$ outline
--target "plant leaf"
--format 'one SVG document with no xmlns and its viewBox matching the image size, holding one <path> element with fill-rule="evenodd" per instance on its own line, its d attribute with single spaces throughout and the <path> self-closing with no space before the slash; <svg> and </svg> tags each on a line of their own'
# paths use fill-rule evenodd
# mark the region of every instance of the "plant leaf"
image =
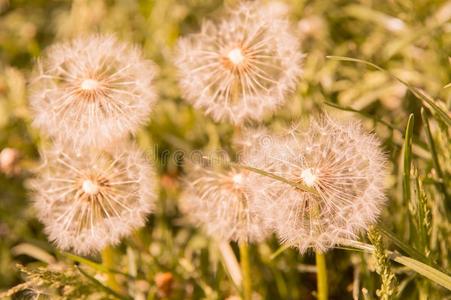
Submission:
<svg viewBox="0 0 451 300">
<path fill-rule="evenodd" d="M 403 150 L 403 199 L 405 204 L 409 203 L 411 197 L 410 178 L 411 167 L 412 143 L 412 139 L 414 120 L 414 116 L 412 113 L 409 117 L 405 134 L 405 140 Z"/>
</svg>

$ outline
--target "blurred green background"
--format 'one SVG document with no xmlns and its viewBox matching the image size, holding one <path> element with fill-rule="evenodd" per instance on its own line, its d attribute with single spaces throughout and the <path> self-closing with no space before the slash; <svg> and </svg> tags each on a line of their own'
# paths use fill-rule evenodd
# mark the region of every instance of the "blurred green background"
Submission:
<svg viewBox="0 0 451 300">
<path fill-rule="evenodd" d="M 140 299 L 221 299 L 239 295 L 239 291 L 230 279 L 216 244 L 186 222 L 177 209 L 177 204 L 183 167 L 173 159 L 163 160 L 161 156 L 174 155 L 179 151 L 229 149 L 233 129 L 231 125 L 215 123 L 181 99 L 173 63 L 174 46 L 179 36 L 199 30 L 203 18 L 218 17 L 226 5 L 233 5 L 236 1 L 196 0 L 124 0 L 28 1 L 0 0 L 0 152 L 14 159 L 0 165 L 0 292 L 33 278 L 47 286 L 53 282 L 49 290 L 70 299 L 92 298 L 97 299 L 113 297 L 88 277 L 96 275 L 98 280 L 109 282 L 119 294 Z M 451 168 L 450 130 L 436 112 L 385 72 L 360 64 L 327 59 L 328 55 L 345 56 L 373 62 L 430 95 L 437 106 L 449 116 L 451 101 L 451 28 L 451 1 L 417 0 L 305 1 L 287 0 L 291 18 L 305 53 L 304 74 L 296 91 L 276 114 L 263 122 L 276 129 L 290 122 L 325 110 L 358 118 L 382 139 L 390 160 L 391 175 L 387 180 L 389 201 L 380 221 L 405 243 L 410 245 L 443 270 L 449 270 L 450 229 L 448 188 Z M 116 33 L 120 39 L 141 45 L 146 57 L 155 61 L 160 67 L 157 83 L 159 100 L 147 126 L 138 133 L 137 140 L 143 149 L 156 155 L 161 190 L 157 209 L 147 225 L 111 252 L 114 268 L 130 275 L 99 275 L 95 267 L 84 270 L 91 275 L 85 276 L 74 265 L 75 258 L 62 255 L 47 240 L 29 202 L 26 186 L 32 170 L 38 163 L 38 151 L 42 138 L 32 126 L 27 100 L 27 82 L 35 60 L 49 44 L 81 34 L 91 32 Z M 255 299 L 315 299 L 316 280 L 313 254 L 300 255 L 290 248 L 274 259 L 269 258 L 280 246 L 275 239 L 251 247 Z M 380 278 L 375 271 L 375 261 L 370 254 L 336 249 L 327 253 L 330 299 L 377 299 Z M 404 267 L 393 263 L 392 270 L 397 276 L 395 299 L 451 299 L 450 292 Z M 410 114 L 414 115 L 412 158 L 412 197 L 406 200 L 402 192 L 402 152 L 406 123 Z M 13 297 L 27 299 L 35 297 L 58 299 L 34 283 Z M 418 221 L 418 199 L 423 199 L 426 217 Z M 424 104 L 430 127 L 430 137 L 420 113 Z M 393 242 L 385 239 L 387 249 L 396 249 Z M 425 238 L 419 238 L 420 228 L 426 228 Z M 99 257 L 92 256 L 91 261 L 99 261 Z M 431 142 L 437 151 L 431 153 Z"/>
</svg>

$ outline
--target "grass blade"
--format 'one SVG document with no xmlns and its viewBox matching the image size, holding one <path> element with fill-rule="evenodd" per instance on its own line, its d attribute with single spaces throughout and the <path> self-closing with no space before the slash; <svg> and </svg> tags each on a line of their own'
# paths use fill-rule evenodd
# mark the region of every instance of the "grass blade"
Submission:
<svg viewBox="0 0 451 300">
<path fill-rule="evenodd" d="M 421 115 L 424 126 L 424 131 L 425 131 L 429 147 L 431 153 L 433 166 L 438 176 L 441 181 L 439 184 L 439 188 L 444 195 L 446 200 L 447 198 L 448 200 L 448 195 L 446 186 L 445 185 L 445 180 L 438 158 L 437 152 L 431 131 L 428 118 L 426 109 L 422 108 L 421 111 Z"/>
<path fill-rule="evenodd" d="M 414 120 L 414 116 L 412 113 L 409 117 L 405 134 L 405 140 L 403 150 L 403 199 L 405 204 L 408 204 L 411 198 L 410 176 L 411 168 L 412 143 L 412 139 Z"/>
<path fill-rule="evenodd" d="M 286 250 L 290 248 L 290 246 L 285 244 L 285 245 L 280 246 L 275 252 L 271 254 L 270 259 L 271 260 L 273 260 L 281 254 Z"/>
<path fill-rule="evenodd" d="M 260 169 L 245 165 L 224 160 L 207 157 L 203 157 L 206 161 L 211 162 L 216 162 L 222 165 L 236 168 L 243 169 L 259 174 L 263 176 L 272 178 L 278 181 L 285 183 L 303 191 L 318 195 L 318 192 L 314 189 L 304 185 L 300 183 L 298 183 L 288 180 L 283 177 L 277 175 Z"/>
<path fill-rule="evenodd" d="M 440 285 L 451 291 L 451 276 L 448 275 L 428 265 L 409 257 L 404 256 L 394 253 L 393 252 L 390 256 L 391 259 L 415 271 L 423 276 Z"/>
<path fill-rule="evenodd" d="M 391 251 L 387 251 L 390 259 L 403 265 L 423 276 L 436 283 L 451 291 L 451 276 L 437 269 L 410 257 L 400 255 L 396 253 Z M 356 241 L 350 240 L 342 240 L 341 244 L 347 247 L 353 248 L 353 250 L 364 251 L 371 253 L 373 253 L 375 249 L 372 245 Z M 350 248 L 343 248 L 342 249 L 347 250 Z"/>
<path fill-rule="evenodd" d="M 389 240 L 402 251 L 406 254 L 414 258 L 423 262 L 426 262 L 427 259 L 418 251 L 414 248 L 409 245 L 404 243 L 391 232 L 386 229 L 380 225 L 376 225 L 377 230 Z"/>
<path fill-rule="evenodd" d="M 120 274 L 129 278 L 134 279 L 135 279 L 135 277 L 127 273 L 126 273 L 116 270 L 108 268 L 104 265 L 97 263 L 87 259 L 70 253 L 64 252 L 60 253 L 67 258 L 75 262 L 77 262 L 88 266 L 100 272 L 105 273 L 113 273 Z"/>
<path fill-rule="evenodd" d="M 344 107 L 329 101 L 324 101 L 324 104 L 328 105 L 328 106 L 336 108 L 345 111 L 357 113 L 363 116 L 372 120 L 377 123 L 384 125 L 390 129 L 394 131 L 398 131 L 402 133 L 404 132 L 401 129 L 394 126 L 382 120 L 362 111 L 354 109 L 348 106 Z"/>
<path fill-rule="evenodd" d="M 81 267 L 77 266 L 76 266 L 80 273 L 86 277 L 88 279 L 98 286 L 106 292 L 111 295 L 118 299 L 125 300 L 130 300 L 133 298 L 123 296 L 111 289 L 103 284 L 98 280 L 84 271 L 83 271 Z"/>
<path fill-rule="evenodd" d="M 327 58 L 335 60 L 342 61 L 354 62 L 364 64 L 372 67 L 387 74 L 391 77 L 395 79 L 404 85 L 408 88 L 410 92 L 424 103 L 425 103 L 432 108 L 447 126 L 451 126 L 451 119 L 449 115 L 438 106 L 433 98 L 420 89 L 412 86 L 405 81 L 396 76 L 390 72 L 375 64 L 364 60 L 347 57 L 337 56 L 326 56 Z"/>
</svg>

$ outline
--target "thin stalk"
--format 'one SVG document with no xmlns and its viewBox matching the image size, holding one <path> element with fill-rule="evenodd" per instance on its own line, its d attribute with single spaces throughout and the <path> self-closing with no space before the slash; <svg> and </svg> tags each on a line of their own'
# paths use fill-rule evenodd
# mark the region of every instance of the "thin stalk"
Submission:
<svg viewBox="0 0 451 300">
<path fill-rule="evenodd" d="M 101 252 L 102 264 L 106 267 L 107 271 L 108 269 L 112 269 L 114 262 L 114 252 L 112 247 L 110 246 L 106 246 Z M 106 283 L 108 287 L 115 291 L 119 292 L 120 290 L 120 286 L 115 277 L 115 274 L 111 272 L 107 272 L 107 279 Z"/>
<path fill-rule="evenodd" d="M 327 271 L 325 255 L 322 253 L 318 251 L 315 252 L 316 256 L 316 260 L 317 278 L 317 299 L 320 300 L 327 300 L 328 298 L 328 288 Z"/>
<path fill-rule="evenodd" d="M 239 243 L 240 258 L 240 262 L 242 274 L 242 288 L 243 300 L 251 300 L 252 298 L 252 285 L 251 274 L 250 265 L 249 248 L 247 243 L 245 242 L 243 242 Z"/>
<path fill-rule="evenodd" d="M 216 158 L 212 158 L 205 156 L 202 158 L 208 162 L 214 162 L 222 165 L 227 166 L 244 169 L 264 176 L 272 178 L 278 181 L 283 182 L 296 188 L 302 191 L 311 193 L 315 195 L 320 195 L 315 189 L 300 183 L 285 179 L 285 178 L 272 173 L 260 169 L 245 165 L 228 161 L 223 160 Z"/>
<path fill-rule="evenodd" d="M 403 150 L 403 199 L 406 206 L 411 200 L 411 187 L 410 183 L 411 177 L 410 178 L 411 168 L 412 163 L 411 160 L 412 140 L 414 121 L 414 115 L 410 114 L 407 125 L 405 136 L 405 140 Z"/>
<path fill-rule="evenodd" d="M 131 298 L 129 297 L 123 296 L 118 293 L 109 287 L 105 285 L 94 277 L 90 275 L 86 272 L 79 266 L 76 266 L 76 267 L 80 273 L 92 282 L 98 286 L 106 292 L 116 298 L 122 300 L 131 300 Z"/>
<path fill-rule="evenodd" d="M 434 141 L 430 127 L 427 112 L 424 107 L 422 108 L 421 109 L 421 114 L 424 126 L 424 130 L 426 134 L 427 139 L 432 158 L 432 162 L 437 174 L 441 181 L 439 184 L 439 188 L 440 188 L 445 197 L 445 199 L 448 199 L 447 187 L 446 187 L 444 174 L 440 166 L 440 163 L 438 159 L 438 156 Z"/>
</svg>

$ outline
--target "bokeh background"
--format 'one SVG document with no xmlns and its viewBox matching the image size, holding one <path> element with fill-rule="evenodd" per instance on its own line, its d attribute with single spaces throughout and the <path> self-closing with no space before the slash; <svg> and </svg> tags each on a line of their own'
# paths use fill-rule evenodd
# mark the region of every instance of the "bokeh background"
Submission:
<svg viewBox="0 0 451 300">
<path fill-rule="evenodd" d="M 176 72 L 173 63 L 174 47 L 179 36 L 198 30 L 204 18 L 218 18 L 225 7 L 238 1 L 196 0 L 84 0 L 66 1 L 22 0 L 0 0 L 0 149 L 3 159 L 0 165 L 0 292 L 29 280 L 41 280 L 46 289 L 34 283 L 11 297 L 18 299 L 59 299 L 45 294 L 50 290 L 69 299 L 105 299 L 113 296 L 100 288 L 89 276 L 111 283 L 119 294 L 138 299 L 223 299 L 239 295 L 220 254 L 217 244 L 187 223 L 177 208 L 183 165 L 179 156 L 180 151 L 229 149 L 233 128 L 230 124 L 216 123 L 183 101 L 176 83 Z M 420 99 L 387 73 L 361 64 L 336 60 L 325 56 L 342 56 L 371 61 L 431 96 L 435 104 L 449 116 L 451 101 L 451 2 L 439 0 L 406 0 L 314 1 L 286 0 L 289 13 L 305 53 L 304 74 L 295 92 L 278 112 L 263 122 L 276 130 L 294 120 L 304 119 L 323 111 L 361 119 L 366 128 L 379 136 L 390 159 L 390 176 L 387 180 L 388 203 L 380 222 L 400 240 L 414 248 L 443 270 L 449 270 L 450 214 L 449 182 L 451 169 L 450 130 L 435 109 Z M 111 251 L 114 269 L 129 274 L 103 275 L 91 266 L 80 272 L 73 262 L 81 259 L 62 255 L 48 242 L 30 204 L 26 184 L 39 160 L 39 147 L 44 138 L 31 125 L 31 116 L 27 101 L 27 82 L 35 60 L 49 44 L 76 36 L 93 32 L 116 33 L 120 39 L 135 43 L 142 47 L 146 57 L 155 61 L 159 67 L 158 86 L 159 100 L 148 124 L 136 137 L 139 144 L 149 155 L 154 154 L 159 173 L 160 195 L 156 211 L 146 226 Z M 272 260 L 271 256 L 280 246 L 275 239 L 251 247 L 255 299 L 315 299 L 316 282 L 314 254 L 300 255 L 295 249 L 288 249 Z M 342 249 L 336 249 L 327 253 L 330 299 L 377 299 L 376 292 L 380 285 L 375 260 L 370 254 Z M 392 270 L 397 276 L 395 299 L 451 299 L 448 291 L 404 267 L 393 263 Z M 411 176 L 412 196 L 407 200 L 402 191 L 404 134 L 408 117 L 414 115 Z M 393 239 L 384 238 L 384 248 L 397 250 Z M 425 217 L 418 219 L 419 199 L 423 199 Z M 99 262 L 99 257 L 91 256 L 90 261 Z M 432 135 L 427 135 L 426 118 Z M 231 249 L 237 253 L 236 244 Z"/>
</svg>

